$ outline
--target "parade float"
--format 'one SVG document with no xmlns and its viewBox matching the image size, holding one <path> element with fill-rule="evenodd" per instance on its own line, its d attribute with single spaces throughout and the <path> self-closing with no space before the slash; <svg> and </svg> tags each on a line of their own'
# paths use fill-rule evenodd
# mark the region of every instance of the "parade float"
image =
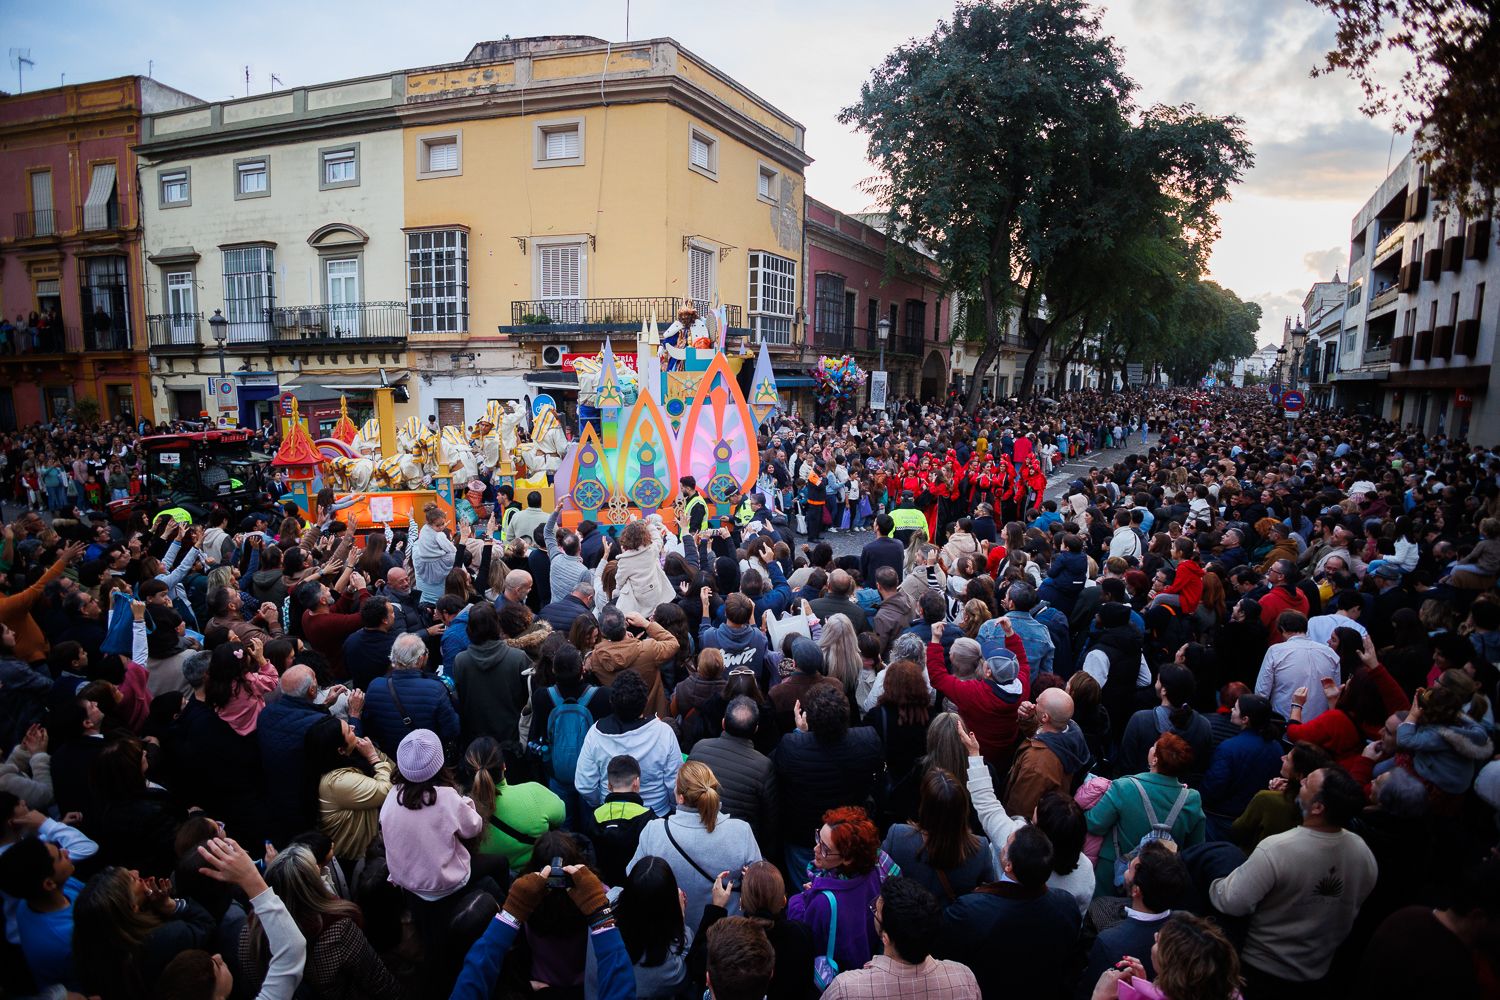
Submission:
<svg viewBox="0 0 1500 1000">
<path fill-rule="evenodd" d="M 663 333 L 654 319 L 643 324 L 636 343 L 639 371 L 620 362 L 607 339 L 600 354 L 575 362 L 579 381 L 578 433 L 569 437 L 553 398 L 541 394 L 530 403 L 492 401 L 471 428 L 447 426 L 435 431 L 413 417 L 396 422 L 391 388 L 375 389 L 375 415 L 356 428 L 341 400 L 341 417 L 328 437 L 312 440 L 293 400 L 282 444 L 272 464 L 286 476 L 290 497 L 311 515 L 320 489 L 330 486 L 350 526 L 362 531 L 422 518 L 423 507 L 435 501 L 453 516 L 455 489 L 487 471 L 493 485 L 510 485 L 521 503 L 534 490 L 549 511 L 561 496 L 563 524 L 573 526 L 585 519 L 616 526 L 657 513 L 674 529 L 684 498 L 679 495 L 679 477 L 692 475 L 712 512 L 725 516 L 759 474 L 756 428 L 777 406 L 776 382 L 763 344 L 752 382 L 752 399 L 747 401 L 736 379 L 743 358 L 729 358 L 723 350 L 725 325 L 722 309 L 706 322 L 689 308 Z"/>
<path fill-rule="evenodd" d="M 759 401 L 755 412 L 738 385 L 737 370 L 743 359 L 729 359 L 724 350 L 726 324 L 722 311 L 710 315 L 713 326 L 686 308 L 665 332 L 659 332 L 655 319 L 644 323 L 637 341 L 637 372 L 620 365 L 607 339 L 599 357 L 578 363 L 580 430 L 554 474 L 555 494 L 563 499 L 562 522 L 571 526 L 585 519 L 616 526 L 656 513 L 674 531 L 685 499 L 679 491 L 679 478 L 691 475 L 714 515 L 726 515 L 759 475 L 759 459 L 756 432 L 758 422 L 775 407 L 775 381 L 763 348 L 751 394 Z"/>
</svg>

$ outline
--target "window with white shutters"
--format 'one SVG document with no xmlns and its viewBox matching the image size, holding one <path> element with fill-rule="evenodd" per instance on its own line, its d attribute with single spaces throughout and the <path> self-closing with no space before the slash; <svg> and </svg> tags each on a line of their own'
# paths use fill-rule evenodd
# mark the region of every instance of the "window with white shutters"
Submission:
<svg viewBox="0 0 1500 1000">
<path fill-rule="evenodd" d="M 422 136 L 417 139 L 417 169 L 418 179 L 451 176 L 462 174 L 462 137 L 460 131 L 441 134 Z"/>
<path fill-rule="evenodd" d="M 260 159 L 236 161 L 235 194 L 236 199 L 242 198 L 261 197 L 269 194 L 269 179 L 268 160 Z"/>
<path fill-rule="evenodd" d="M 538 298 L 542 300 L 544 312 L 552 322 L 582 322 L 583 276 L 583 244 L 553 244 L 539 246 L 537 250 L 539 289 Z"/>
<path fill-rule="evenodd" d="M 579 155 L 578 133 L 576 128 L 550 130 L 546 135 L 546 157 L 553 160 L 575 158 Z"/>
<path fill-rule="evenodd" d="M 412 332 L 446 333 L 467 331 L 468 325 L 467 298 L 468 263 L 468 233 L 455 229 L 407 233 L 408 313 Z"/>
<path fill-rule="evenodd" d="M 182 170 L 160 174 L 160 203 L 162 207 L 184 205 L 190 203 L 190 190 L 189 175 L 186 170 Z"/>
<path fill-rule="evenodd" d="M 690 132 L 689 165 L 693 170 L 715 178 L 717 174 L 717 140 L 710 135 L 694 127 Z"/>
<path fill-rule="evenodd" d="M 320 190 L 357 186 L 359 182 L 359 154 L 358 145 L 339 148 L 320 150 L 321 169 Z"/>
<path fill-rule="evenodd" d="M 779 173 L 773 168 L 763 164 L 758 167 L 757 182 L 757 197 L 763 201 L 776 202 L 779 193 L 778 189 Z"/>
<path fill-rule="evenodd" d="M 713 250 L 692 245 L 689 249 L 689 295 L 694 308 L 702 314 L 712 307 L 715 289 L 714 274 L 715 255 Z"/>
<path fill-rule="evenodd" d="M 789 344 L 791 340 L 791 328 L 795 313 L 796 289 L 796 261 L 763 251 L 749 252 L 749 308 L 751 331 L 761 339 L 773 344 Z"/>
<path fill-rule="evenodd" d="M 455 142 L 449 142 L 432 143 L 428 145 L 428 170 L 434 172 L 455 170 L 457 166 L 457 147 Z"/>
</svg>

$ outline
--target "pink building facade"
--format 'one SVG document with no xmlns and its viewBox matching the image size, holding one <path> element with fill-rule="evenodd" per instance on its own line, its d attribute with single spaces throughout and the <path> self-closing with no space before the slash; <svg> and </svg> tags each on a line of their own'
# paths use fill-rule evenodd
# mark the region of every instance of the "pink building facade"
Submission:
<svg viewBox="0 0 1500 1000">
<path fill-rule="evenodd" d="M 57 419 L 83 399 L 94 399 L 103 418 L 134 418 L 151 410 L 143 401 L 150 390 L 140 252 L 141 225 L 134 154 L 142 113 L 197 103 L 195 99 L 143 77 L 126 77 L 0 97 L 0 314 L 9 325 L 0 348 L 0 429 Z"/>
<path fill-rule="evenodd" d="M 949 337 L 954 298 L 944 291 L 936 264 L 926 256 L 901 246 L 897 248 L 901 265 L 888 272 L 887 261 L 890 241 L 878 227 L 879 218 L 850 216 L 809 197 L 805 210 L 805 249 L 808 278 L 804 283 L 804 315 L 808 318 L 809 342 L 817 354 L 836 356 L 854 353 L 862 366 L 875 371 L 880 354 L 879 327 L 882 319 L 889 324 L 884 350 L 890 395 L 920 394 L 931 399 L 942 393 L 948 384 Z"/>
</svg>

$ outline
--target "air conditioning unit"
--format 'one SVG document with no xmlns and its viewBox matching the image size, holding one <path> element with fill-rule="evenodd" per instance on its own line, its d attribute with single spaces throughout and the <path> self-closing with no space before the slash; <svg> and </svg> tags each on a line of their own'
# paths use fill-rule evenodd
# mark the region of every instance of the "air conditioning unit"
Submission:
<svg viewBox="0 0 1500 1000">
<path fill-rule="evenodd" d="M 543 366 L 557 368 L 562 366 L 564 357 L 569 351 L 569 344 L 552 344 L 543 346 L 541 354 Z"/>
</svg>

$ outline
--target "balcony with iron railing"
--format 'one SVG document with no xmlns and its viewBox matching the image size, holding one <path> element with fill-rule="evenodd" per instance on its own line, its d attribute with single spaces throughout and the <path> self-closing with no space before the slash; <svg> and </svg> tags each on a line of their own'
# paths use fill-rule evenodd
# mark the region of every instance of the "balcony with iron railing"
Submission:
<svg viewBox="0 0 1500 1000">
<path fill-rule="evenodd" d="M 407 303 L 388 301 L 298 306 L 248 307 L 234 303 L 226 310 L 225 341 L 227 349 L 251 348 L 338 350 L 403 346 L 408 338 Z M 148 316 L 151 351 L 169 354 L 173 349 L 190 352 L 200 347 L 217 347 L 210 337 L 203 337 L 204 323 L 200 312 Z"/>
<path fill-rule="evenodd" d="M 670 296 L 543 299 L 511 301 L 511 325 L 498 327 L 498 332 L 519 339 L 586 339 L 607 334 L 624 334 L 638 332 L 642 324 L 654 318 L 660 330 L 664 330 L 675 320 L 677 312 L 686 303 L 705 315 L 712 307 L 710 303 Z M 725 305 L 728 329 L 743 331 L 743 311 L 740 305 Z"/>
<path fill-rule="evenodd" d="M 49 209 L 14 213 L 14 239 L 29 239 L 55 236 L 58 232 L 59 214 L 54 210 Z"/>
<path fill-rule="evenodd" d="M 37 327 L 22 327 L 12 331 L 10 343 L 6 344 L 4 357 L 33 357 L 53 355 L 82 355 L 86 349 L 86 335 L 80 327 L 60 325 L 41 325 Z"/>
<path fill-rule="evenodd" d="M 193 353 L 202 347 L 200 336 L 204 317 L 202 312 L 194 313 L 172 313 L 147 315 L 149 350 L 153 353 Z"/>
</svg>

